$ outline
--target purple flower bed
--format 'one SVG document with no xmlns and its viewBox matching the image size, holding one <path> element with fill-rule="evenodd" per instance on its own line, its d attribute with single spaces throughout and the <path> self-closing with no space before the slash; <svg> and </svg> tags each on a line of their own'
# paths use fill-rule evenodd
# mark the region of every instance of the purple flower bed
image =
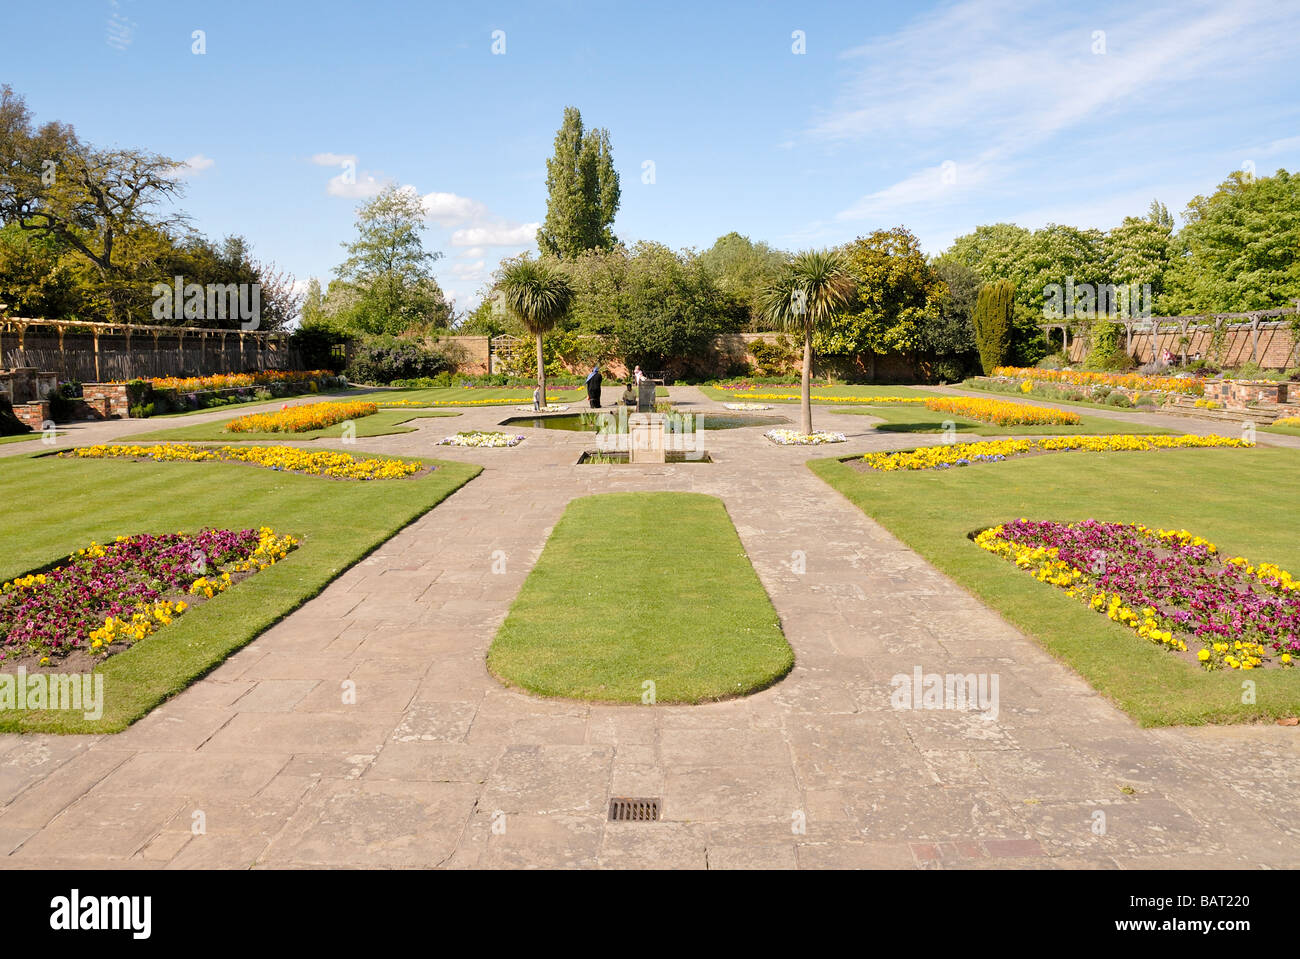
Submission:
<svg viewBox="0 0 1300 959">
<path fill-rule="evenodd" d="M 1144 526 L 1086 520 L 1075 524 L 1021 520 L 1006 523 L 994 532 L 976 538 L 984 548 L 997 552 L 1090 603 L 1095 610 L 1118 612 L 1110 616 L 1139 630 L 1138 621 L 1153 621 L 1148 631 L 1171 630 L 1183 641 L 1195 640 L 1203 646 L 1197 657 L 1207 668 L 1261 665 L 1263 650 L 1273 650 L 1286 666 L 1300 649 L 1300 585 L 1286 571 L 1267 563 L 1253 565 L 1243 557 L 1222 558 L 1213 543 L 1184 531 L 1155 530 Z M 998 548 L 998 540 L 1010 544 L 1012 549 Z M 1038 548 L 1055 553 L 1027 552 Z"/>
<path fill-rule="evenodd" d="M 256 529 L 235 530 L 205 529 L 195 534 L 137 535 L 81 550 L 51 572 L 23 577 L 0 586 L 0 661 L 30 653 L 61 655 L 90 646 L 90 635 L 110 617 L 130 617 L 143 605 L 152 604 L 186 592 L 195 581 L 218 572 L 224 565 L 249 561 L 257 551 L 262 537 Z"/>
</svg>

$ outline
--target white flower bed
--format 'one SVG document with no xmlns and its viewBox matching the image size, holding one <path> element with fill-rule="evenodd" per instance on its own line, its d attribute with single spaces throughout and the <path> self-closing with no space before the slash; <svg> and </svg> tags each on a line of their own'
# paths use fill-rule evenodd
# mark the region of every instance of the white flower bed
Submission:
<svg viewBox="0 0 1300 959">
<path fill-rule="evenodd" d="M 481 448 L 494 448 L 513 447 L 518 445 L 526 438 L 522 435 L 491 431 L 462 431 L 454 435 L 445 437 L 436 445 L 442 445 Z"/>
<path fill-rule="evenodd" d="M 724 405 L 728 410 L 739 411 L 760 411 L 771 410 L 772 406 L 764 404 L 754 403 L 725 403 Z"/>
<path fill-rule="evenodd" d="M 763 434 L 771 441 L 779 445 L 819 445 L 846 442 L 848 438 L 841 432 L 815 431 L 810 434 L 804 434 L 792 429 L 773 429 Z"/>
<path fill-rule="evenodd" d="M 563 412 L 569 409 L 569 405 L 563 405 L 550 404 L 536 409 L 531 406 L 521 406 L 514 408 L 518 411 L 525 412 L 539 412 L 550 413 Z"/>
</svg>

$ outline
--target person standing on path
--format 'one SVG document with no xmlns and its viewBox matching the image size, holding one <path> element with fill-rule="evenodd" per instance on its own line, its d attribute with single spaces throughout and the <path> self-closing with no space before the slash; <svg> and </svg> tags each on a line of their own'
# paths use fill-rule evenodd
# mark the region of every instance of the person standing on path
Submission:
<svg viewBox="0 0 1300 959">
<path fill-rule="evenodd" d="M 586 379 L 586 385 L 589 403 L 592 408 L 601 408 L 601 391 L 603 378 L 598 365 L 595 365 Z"/>
</svg>

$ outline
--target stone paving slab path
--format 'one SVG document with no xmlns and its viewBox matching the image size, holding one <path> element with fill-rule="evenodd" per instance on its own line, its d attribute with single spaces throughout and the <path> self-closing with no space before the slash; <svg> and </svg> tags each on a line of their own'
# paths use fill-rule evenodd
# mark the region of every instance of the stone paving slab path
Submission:
<svg viewBox="0 0 1300 959">
<path fill-rule="evenodd" d="M 357 439 L 358 450 L 429 455 L 481 463 L 485 473 L 336 580 L 324 593 L 121 735 L 97 737 L 0 736 L 0 854 L 4 867 L 364 867 L 977 868 L 1286 867 L 1300 864 L 1300 734 L 1277 726 L 1142 730 L 1064 666 L 905 547 L 802 466 L 808 457 L 917 444 L 919 437 L 875 435 L 867 417 L 816 410 L 816 425 L 849 433 L 850 444 L 830 449 L 775 448 L 755 428 L 710 433 L 711 463 L 636 468 L 574 465 L 591 440 L 584 434 L 528 429 L 526 443 L 512 450 L 436 448 L 448 420 L 417 420 L 415 433 Z M 787 679 L 747 699 L 700 706 L 618 706 L 546 700 L 504 688 L 485 671 L 484 653 L 557 520 L 574 497 L 623 490 L 687 490 L 722 498 L 798 658 Z M 894 710 L 889 679 L 918 666 L 931 673 L 998 673 L 1001 707 L 995 721 L 964 712 Z M 664 822 L 607 823 L 611 796 L 661 797 Z M 479 408 L 453 421 L 453 429 L 489 427 L 514 414 L 509 408 Z M 704 409 L 718 406 L 693 388 L 673 388 L 674 401 Z M 664 516 L 664 560 L 671 563 L 672 516 Z"/>
</svg>

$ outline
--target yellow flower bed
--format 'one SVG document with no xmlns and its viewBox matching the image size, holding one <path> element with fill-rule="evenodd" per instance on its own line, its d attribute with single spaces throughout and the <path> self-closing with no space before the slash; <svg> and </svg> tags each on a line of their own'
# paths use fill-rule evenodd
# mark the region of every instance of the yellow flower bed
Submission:
<svg viewBox="0 0 1300 959">
<path fill-rule="evenodd" d="M 1131 373 L 1124 374 L 1073 370 L 1055 370 L 1014 367 L 996 367 L 991 375 L 998 377 L 1086 386 L 1098 384 L 1135 390 L 1168 392 L 1201 395 L 1204 391 L 1204 380 L 1197 378 L 1150 376 Z"/>
<path fill-rule="evenodd" d="M 379 407 L 373 402 L 352 401 L 348 402 L 325 402 L 305 404 L 270 413 L 257 413 L 244 415 L 231 420 L 225 427 L 225 432 L 304 432 L 321 429 L 349 420 L 353 420 L 375 414 Z"/>
<path fill-rule="evenodd" d="M 248 463 L 264 468 L 332 478 L 365 480 L 402 478 L 420 472 L 424 467 L 421 462 L 375 457 L 360 459 L 349 454 L 329 451 L 309 451 L 283 446 L 237 447 L 203 447 L 187 444 L 159 444 L 150 446 L 130 445 L 100 445 L 75 449 L 58 455 L 65 457 L 100 459 L 112 458 L 149 459 L 160 462 L 197 462 L 234 461 Z"/>
<path fill-rule="evenodd" d="M 1032 440 L 998 440 L 956 444 L 945 444 L 905 451 L 866 453 L 862 460 L 873 469 L 884 471 L 942 469 L 982 462 L 993 462 L 1034 452 L 1053 452 L 1079 450 L 1093 452 L 1132 451 L 1191 448 L 1243 448 L 1255 445 L 1244 441 L 1215 435 L 1207 436 L 1186 435 L 1174 436 L 1125 434 L 1104 436 L 1074 436 L 1054 437 Z"/>
<path fill-rule="evenodd" d="M 1276 419 L 1272 425 L 1294 427 L 1300 427 L 1300 417 L 1291 416 L 1293 417 L 1283 417 Z"/>
<path fill-rule="evenodd" d="M 952 413 L 980 421 L 1004 426 L 1015 425 L 1078 425 L 1081 421 L 1078 413 L 991 399 L 960 397 L 940 397 L 926 400 L 926 407 L 932 411 Z"/>
<path fill-rule="evenodd" d="M 391 401 L 379 401 L 377 405 L 382 408 L 420 407 L 424 408 L 447 407 L 498 406 L 510 405 L 519 402 L 524 396 L 512 398 L 499 397 L 494 399 L 418 401 L 411 400 Z M 567 388 L 555 391 L 559 393 L 566 392 Z"/>
<path fill-rule="evenodd" d="M 813 393 L 811 399 L 821 402 L 860 405 L 877 405 L 887 403 L 925 403 L 927 398 L 923 397 L 879 396 L 854 397 L 820 396 Z M 789 400 L 798 401 L 802 399 L 801 394 L 789 394 L 746 392 L 737 391 L 733 395 L 739 399 L 748 400 L 758 399 L 767 400 Z"/>
</svg>

